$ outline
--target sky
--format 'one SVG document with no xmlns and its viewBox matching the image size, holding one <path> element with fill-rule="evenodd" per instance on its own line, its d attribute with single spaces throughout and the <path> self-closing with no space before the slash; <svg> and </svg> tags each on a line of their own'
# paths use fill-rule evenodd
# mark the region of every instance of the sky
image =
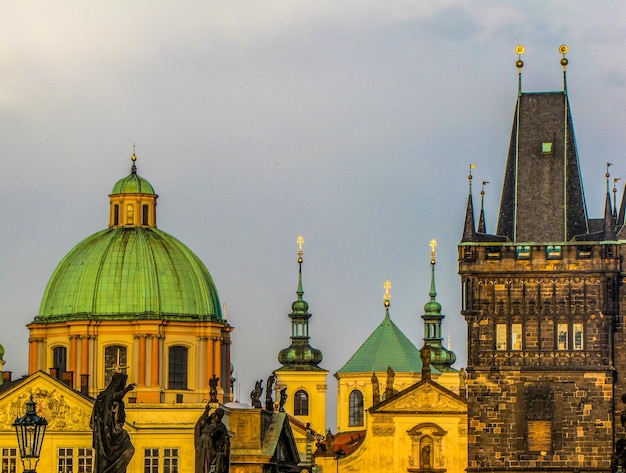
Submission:
<svg viewBox="0 0 626 473">
<path fill-rule="evenodd" d="M 246 403 L 255 382 L 278 368 L 277 353 L 289 345 L 291 304 L 297 296 L 297 236 L 304 235 L 303 296 L 309 303 L 311 344 L 325 354 L 321 366 L 329 371 L 329 412 L 336 396 L 335 374 L 384 318 L 383 283 L 392 281 L 390 316 L 419 349 L 423 343 L 423 314 L 430 283 L 430 239 L 437 239 L 436 285 L 445 316 L 442 333 L 457 355 L 456 369 L 466 366 L 466 324 L 460 313 L 460 281 L 457 272 L 457 246 L 463 228 L 469 163 L 474 163 L 475 203 L 484 180 L 488 232 L 495 230 L 518 82 L 515 47 L 524 44 L 523 91 L 563 90 L 560 44 L 569 45 L 567 80 L 590 218 L 603 216 L 606 162 L 612 162 L 611 177 L 626 177 L 626 61 L 626 8 L 621 1 L 490 1 L 326 0 L 132 1 L 37 1 L 3 2 L 0 20 L 0 245 L 0 342 L 5 348 L 6 369 L 18 376 L 27 373 L 28 333 L 25 327 L 36 316 L 47 281 L 62 257 L 78 242 L 108 225 L 108 195 L 117 180 L 129 174 L 134 143 L 139 171 L 157 189 L 159 228 L 177 237 L 198 255 L 212 274 L 233 331 L 232 358 L 237 376 L 236 397 Z"/>
</svg>

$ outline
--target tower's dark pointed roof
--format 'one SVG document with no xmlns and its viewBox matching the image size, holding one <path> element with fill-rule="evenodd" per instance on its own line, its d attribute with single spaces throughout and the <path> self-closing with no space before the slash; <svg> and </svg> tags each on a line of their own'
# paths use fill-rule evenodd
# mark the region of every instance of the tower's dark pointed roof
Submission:
<svg viewBox="0 0 626 473">
<path fill-rule="evenodd" d="M 502 195 L 497 232 L 515 242 L 568 241 L 577 235 L 586 234 L 589 230 L 577 149 L 567 91 L 539 93 L 520 93 L 516 104 Z"/>
</svg>

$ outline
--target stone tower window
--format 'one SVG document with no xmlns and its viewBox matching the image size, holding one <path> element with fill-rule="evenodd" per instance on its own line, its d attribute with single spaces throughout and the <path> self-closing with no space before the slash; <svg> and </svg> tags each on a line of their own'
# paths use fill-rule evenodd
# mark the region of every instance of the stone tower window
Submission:
<svg viewBox="0 0 626 473">
<path fill-rule="evenodd" d="M 294 400 L 294 415 L 299 416 L 309 416 L 309 398 L 307 393 L 303 390 L 299 390 L 295 393 Z"/>
<path fill-rule="evenodd" d="M 363 411 L 364 407 L 363 400 L 363 394 L 358 390 L 353 390 L 349 396 L 349 427 L 362 426 L 364 423 L 364 415 Z"/>
<path fill-rule="evenodd" d="M 522 350 L 522 324 L 511 324 L 511 342 L 512 350 Z"/>
<path fill-rule="evenodd" d="M 558 323 L 558 350 L 568 350 L 568 324 L 564 323 Z"/>
<path fill-rule="evenodd" d="M 496 350 L 507 350 L 507 324 L 496 324 Z"/>
<path fill-rule="evenodd" d="M 582 323 L 573 323 L 573 350 L 584 350 L 584 327 Z"/>
</svg>

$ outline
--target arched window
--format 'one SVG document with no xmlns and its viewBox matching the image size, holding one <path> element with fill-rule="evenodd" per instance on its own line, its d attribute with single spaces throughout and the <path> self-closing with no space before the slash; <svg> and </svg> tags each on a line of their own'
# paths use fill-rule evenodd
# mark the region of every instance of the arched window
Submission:
<svg viewBox="0 0 626 473">
<path fill-rule="evenodd" d="M 147 205 L 143 205 L 142 208 L 142 225 L 148 225 L 149 221 L 149 206 Z"/>
<path fill-rule="evenodd" d="M 126 210 L 126 224 L 133 224 L 134 222 L 134 208 L 132 204 L 128 204 Z"/>
<path fill-rule="evenodd" d="M 303 390 L 298 390 L 294 396 L 294 415 L 299 416 L 309 416 L 309 403 L 308 394 Z"/>
<path fill-rule="evenodd" d="M 115 372 L 120 372 L 127 373 L 127 348 L 120 345 L 112 345 L 105 347 L 105 370 L 104 374 L 105 378 L 105 386 L 108 386 Z"/>
<path fill-rule="evenodd" d="M 168 367 L 168 389 L 187 389 L 188 387 L 187 383 L 188 373 L 188 349 L 183 346 L 171 346 L 168 351 L 169 364 Z"/>
<path fill-rule="evenodd" d="M 66 347 L 60 347 L 55 347 L 53 350 L 53 362 L 54 376 L 61 380 L 61 373 L 67 370 L 66 362 L 67 364 L 67 351 Z"/>
<path fill-rule="evenodd" d="M 349 396 L 349 427 L 358 426 L 364 426 L 364 412 L 363 397 L 362 393 L 358 390 L 353 390 Z"/>
</svg>

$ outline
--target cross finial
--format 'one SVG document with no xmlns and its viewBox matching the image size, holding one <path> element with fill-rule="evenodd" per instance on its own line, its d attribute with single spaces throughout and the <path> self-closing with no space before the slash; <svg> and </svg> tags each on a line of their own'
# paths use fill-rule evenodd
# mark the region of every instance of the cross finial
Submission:
<svg viewBox="0 0 626 473">
<path fill-rule="evenodd" d="M 389 301 L 391 296 L 390 295 L 389 290 L 390 290 L 392 286 L 390 281 L 388 280 L 386 280 L 383 286 L 385 290 L 385 293 L 383 297 L 384 297 L 385 301 Z"/>
<path fill-rule="evenodd" d="M 434 264 L 436 256 L 437 256 L 436 249 L 437 245 L 437 241 L 434 239 L 433 238 L 430 242 L 430 246 L 431 250 L 430 254 L 431 258 L 431 264 Z"/>
<path fill-rule="evenodd" d="M 302 235 L 300 235 L 297 239 L 298 249 L 299 247 L 298 252 L 299 260 L 303 259 L 302 258 L 303 253 L 302 249 L 303 247 L 304 239 Z"/>
</svg>

